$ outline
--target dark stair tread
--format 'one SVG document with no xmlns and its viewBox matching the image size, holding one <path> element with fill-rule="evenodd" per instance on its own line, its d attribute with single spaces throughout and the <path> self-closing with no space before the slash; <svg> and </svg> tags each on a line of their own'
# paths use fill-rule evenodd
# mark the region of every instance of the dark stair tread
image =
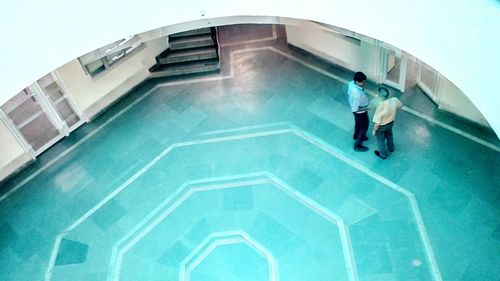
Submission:
<svg viewBox="0 0 500 281">
<path fill-rule="evenodd" d="M 192 61 L 196 61 L 212 59 L 217 59 L 217 53 L 218 52 L 215 51 L 208 53 L 202 53 L 190 55 L 174 57 L 169 56 L 164 58 L 159 58 L 158 61 L 159 64 L 172 64 L 188 62 Z"/>
<path fill-rule="evenodd" d="M 205 41 L 212 40 L 212 38 L 210 34 L 202 34 L 200 35 L 196 35 L 181 37 L 169 38 L 169 43 L 170 45 L 179 44 L 192 43 L 201 41 Z"/>
<path fill-rule="evenodd" d="M 203 28 L 199 29 L 191 30 L 183 32 L 175 33 L 168 36 L 172 38 L 178 37 L 182 37 L 195 35 L 200 34 L 210 34 L 211 32 L 211 28 L 209 27 L 205 28 Z"/>
<path fill-rule="evenodd" d="M 149 69 L 151 77 L 160 77 L 177 76 L 181 75 L 214 72 L 219 71 L 220 67 L 217 51 L 216 44 L 212 37 L 211 28 L 197 30 L 169 36 L 169 48 L 157 56 L 157 64 Z"/>
<path fill-rule="evenodd" d="M 204 46 L 202 47 L 190 48 L 188 49 L 170 50 L 167 49 L 168 52 L 164 52 L 158 57 L 162 58 L 173 57 L 178 57 L 194 55 L 201 54 L 213 53 L 217 51 L 215 47 L 216 46 Z"/>
<path fill-rule="evenodd" d="M 201 46 L 203 47 L 199 47 L 180 49 L 173 49 L 175 50 L 167 49 L 165 50 L 156 57 L 157 62 L 158 61 L 163 60 L 163 61 L 167 60 L 171 58 L 173 59 L 180 58 L 187 56 L 199 55 L 208 54 L 213 54 L 213 53 L 217 54 L 217 49 L 213 46 Z"/>
<path fill-rule="evenodd" d="M 201 74 L 214 72 L 218 72 L 220 69 L 218 65 L 219 64 L 214 64 L 210 65 L 200 66 L 194 68 L 176 69 L 160 69 L 150 73 L 151 78 L 168 77 L 179 76 L 184 75 L 197 74 Z"/>
<path fill-rule="evenodd" d="M 185 62 L 172 64 L 157 64 L 150 68 L 150 72 L 158 72 L 170 70 L 174 71 L 177 70 L 184 70 L 198 68 L 202 68 L 208 66 L 217 66 L 219 62 L 217 59 L 211 59 L 207 60 L 202 60 Z"/>
</svg>

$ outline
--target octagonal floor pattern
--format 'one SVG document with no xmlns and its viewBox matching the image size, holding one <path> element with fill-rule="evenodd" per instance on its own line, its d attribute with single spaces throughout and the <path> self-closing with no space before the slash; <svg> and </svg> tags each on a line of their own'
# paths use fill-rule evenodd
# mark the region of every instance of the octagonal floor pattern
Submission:
<svg viewBox="0 0 500 281">
<path fill-rule="evenodd" d="M 207 280 L 268 280 L 269 276 L 281 277 L 285 280 L 303 280 L 309 278 L 317 280 L 358 280 L 356 272 L 367 273 L 381 271 L 396 272 L 400 275 L 409 274 L 430 278 L 429 262 L 417 267 L 410 263 L 395 265 L 391 263 L 390 250 L 401 250 L 399 258 L 409 261 L 425 261 L 428 257 L 422 237 L 426 232 L 419 227 L 409 196 L 361 168 L 357 169 L 343 161 L 343 155 L 320 140 L 289 124 L 272 126 L 265 125 L 265 130 L 236 130 L 235 134 L 213 135 L 207 138 L 170 146 L 129 181 L 122 185 L 97 208 L 93 209 L 60 235 L 58 240 L 85 245 L 88 249 L 85 260 L 70 266 L 56 266 L 52 270 L 52 280 L 67 280 L 75 275 L 80 276 L 108 272 L 108 280 L 173 280 L 183 275 L 179 280 Z M 259 259 L 251 258 L 234 269 L 221 273 L 225 267 L 202 267 L 205 258 L 198 260 L 204 274 L 184 269 L 182 265 L 198 257 L 197 247 L 211 234 L 241 232 L 261 247 L 251 246 L 270 255 Z M 217 250 L 233 253 L 220 256 L 218 262 L 224 264 L 239 256 L 235 249 L 248 252 L 239 242 Z M 239 270 L 253 268 L 257 271 L 270 272 L 259 279 L 252 275 L 245 279 Z M 352 234 L 361 236 L 352 241 L 346 225 L 358 229 Z M 267 258 L 279 265 L 272 270 L 265 262 Z M 73 249 L 58 248 L 58 257 Z M 107 218 L 120 219 L 114 224 L 106 223 Z M 356 265 L 356 249 L 362 262 Z M 379 260 L 375 266 L 370 260 Z M 218 274 L 227 277 L 217 279 Z M 398 231 L 387 231 L 395 227 Z"/>
<path fill-rule="evenodd" d="M 53 148 L 36 163 L 5 184 L 5 190 L 19 189 L 2 197 L 0 263 L 1 280 L 103 280 L 192 281 L 239 280 L 485 280 L 498 275 L 498 207 L 491 203 L 498 198 L 497 184 L 500 177 L 488 168 L 498 161 L 498 152 L 405 112 L 400 112 L 395 128 L 396 150 L 385 162 L 371 152 L 358 154 L 352 150 L 352 116 L 342 94 L 343 83 L 268 49 L 236 51 L 232 56 L 231 70 L 218 76 L 139 88 L 91 123 L 85 125 Z M 461 245 L 474 244 L 478 245 L 466 254 Z M 366 143 L 374 150 L 375 143 L 371 140 Z"/>
</svg>

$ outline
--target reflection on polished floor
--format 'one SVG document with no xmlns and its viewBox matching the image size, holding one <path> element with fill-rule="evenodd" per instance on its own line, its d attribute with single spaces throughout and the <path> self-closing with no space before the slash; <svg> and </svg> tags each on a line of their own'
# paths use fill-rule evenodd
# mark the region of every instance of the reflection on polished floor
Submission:
<svg viewBox="0 0 500 281">
<path fill-rule="evenodd" d="M 335 68 L 284 44 L 280 28 L 259 26 L 259 35 L 245 36 L 252 26 L 239 26 L 220 31 L 231 35 L 222 53 L 221 74 L 184 79 L 185 83 L 169 80 L 148 81 L 90 123 L 84 125 L 46 152 L 33 164 L 2 186 L 0 206 L 0 274 L 2 280 L 313 280 L 497 280 L 500 275 L 500 237 L 499 176 L 500 158 L 497 140 L 486 132 L 439 113 L 424 119 L 408 111 L 400 111 L 394 130 L 397 150 L 386 160 L 378 159 L 372 152 L 376 145 L 372 138 L 366 143 L 372 151 L 365 153 L 353 152 L 352 144 L 353 119 L 342 92 L 344 81 L 353 74 Z M 471 139 L 469 135 L 489 141 L 490 147 Z M 419 108 L 422 104 L 409 99 L 406 106 Z M 252 43 L 237 44 L 237 36 Z M 440 124 L 452 126 L 462 134 Z"/>
</svg>

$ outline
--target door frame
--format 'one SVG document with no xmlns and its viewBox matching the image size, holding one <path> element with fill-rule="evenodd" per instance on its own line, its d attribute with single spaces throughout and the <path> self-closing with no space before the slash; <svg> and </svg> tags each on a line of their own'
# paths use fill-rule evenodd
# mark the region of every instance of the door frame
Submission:
<svg viewBox="0 0 500 281">
<path fill-rule="evenodd" d="M 381 82 L 398 90 L 404 93 L 406 80 L 407 62 L 407 56 L 404 56 L 402 51 L 399 49 L 384 43 L 381 44 L 380 68 L 379 75 L 380 73 Z M 393 81 L 388 80 L 387 74 L 389 65 L 388 62 L 389 56 L 392 52 L 396 58 L 400 60 L 400 67 L 399 80 L 397 83 Z"/>
<path fill-rule="evenodd" d="M 6 126 L 24 150 L 26 152 L 34 159 L 40 154 L 66 136 L 70 135 L 70 132 L 79 127 L 84 121 L 81 112 L 72 98 L 68 93 L 65 85 L 61 85 L 62 80 L 57 73 L 52 72 L 50 74 L 53 79 L 61 89 L 63 93 L 63 97 L 72 108 L 72 110 L 79 116 L 79 121 L 70 127 L 67 126 L 66 121 L 62 119 L 56 109 L 54 104 L 38 82 L 38 80 L 24 89 L 28 91 L 36 98 L 38 104 L 42 110 L 42 114 L 46 115 L 49 121 L 59 133 L 56 137 L 53 138 L 36 150 L 32 146 L 7 114 L 0 107 L 0 119 Z"/>
</svg>

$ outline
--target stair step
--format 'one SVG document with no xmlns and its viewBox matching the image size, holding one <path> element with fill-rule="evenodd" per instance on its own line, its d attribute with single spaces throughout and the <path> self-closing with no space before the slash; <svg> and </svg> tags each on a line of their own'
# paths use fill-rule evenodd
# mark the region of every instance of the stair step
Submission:
<svg viewBox="0 0 500 281">
<path fill-rule="evenodd" d="M 169 48 L 172 50 L 178 50 L 182 49 L 202 47 L 209 46 L 213 46 L 215 45 L 211 35 L 203 34 L 201 35 L 196 35 L 183 37 L 173 38 L 169 38 Z"/>
<path fill-rule="evenodd" d="M 176 63 L 183 62 L 210 59 L 217 58 L 217 50 L 213 45 L 208 47 L 203 47 L 188 49 L 183 49 L 171 51 L 168 49 L 158 56 L 158 61 L 161 64 Z"/>
<path fill-rule="evenodd" d="M 210 60 L 196 61 L 183 63 L 173 64 L 158 64 L 154 66 L 150 69 L 150 73 L 151 77 L 161 77 L 182 75 L 185 74 L 202 73 L 218 71 L 219 69 L 219 63 L 217 59 L 212 59 Z"/>
<path fill-rule="evenodd" d="M 204 28 L 192 30 L 181 32 L 169 35 L 170 38 L 181 37 L 189 36 L 193 35 L 206 34 L 210 34 L 211 32 L 211 28 L 210 27 Z"/>
</svg>

